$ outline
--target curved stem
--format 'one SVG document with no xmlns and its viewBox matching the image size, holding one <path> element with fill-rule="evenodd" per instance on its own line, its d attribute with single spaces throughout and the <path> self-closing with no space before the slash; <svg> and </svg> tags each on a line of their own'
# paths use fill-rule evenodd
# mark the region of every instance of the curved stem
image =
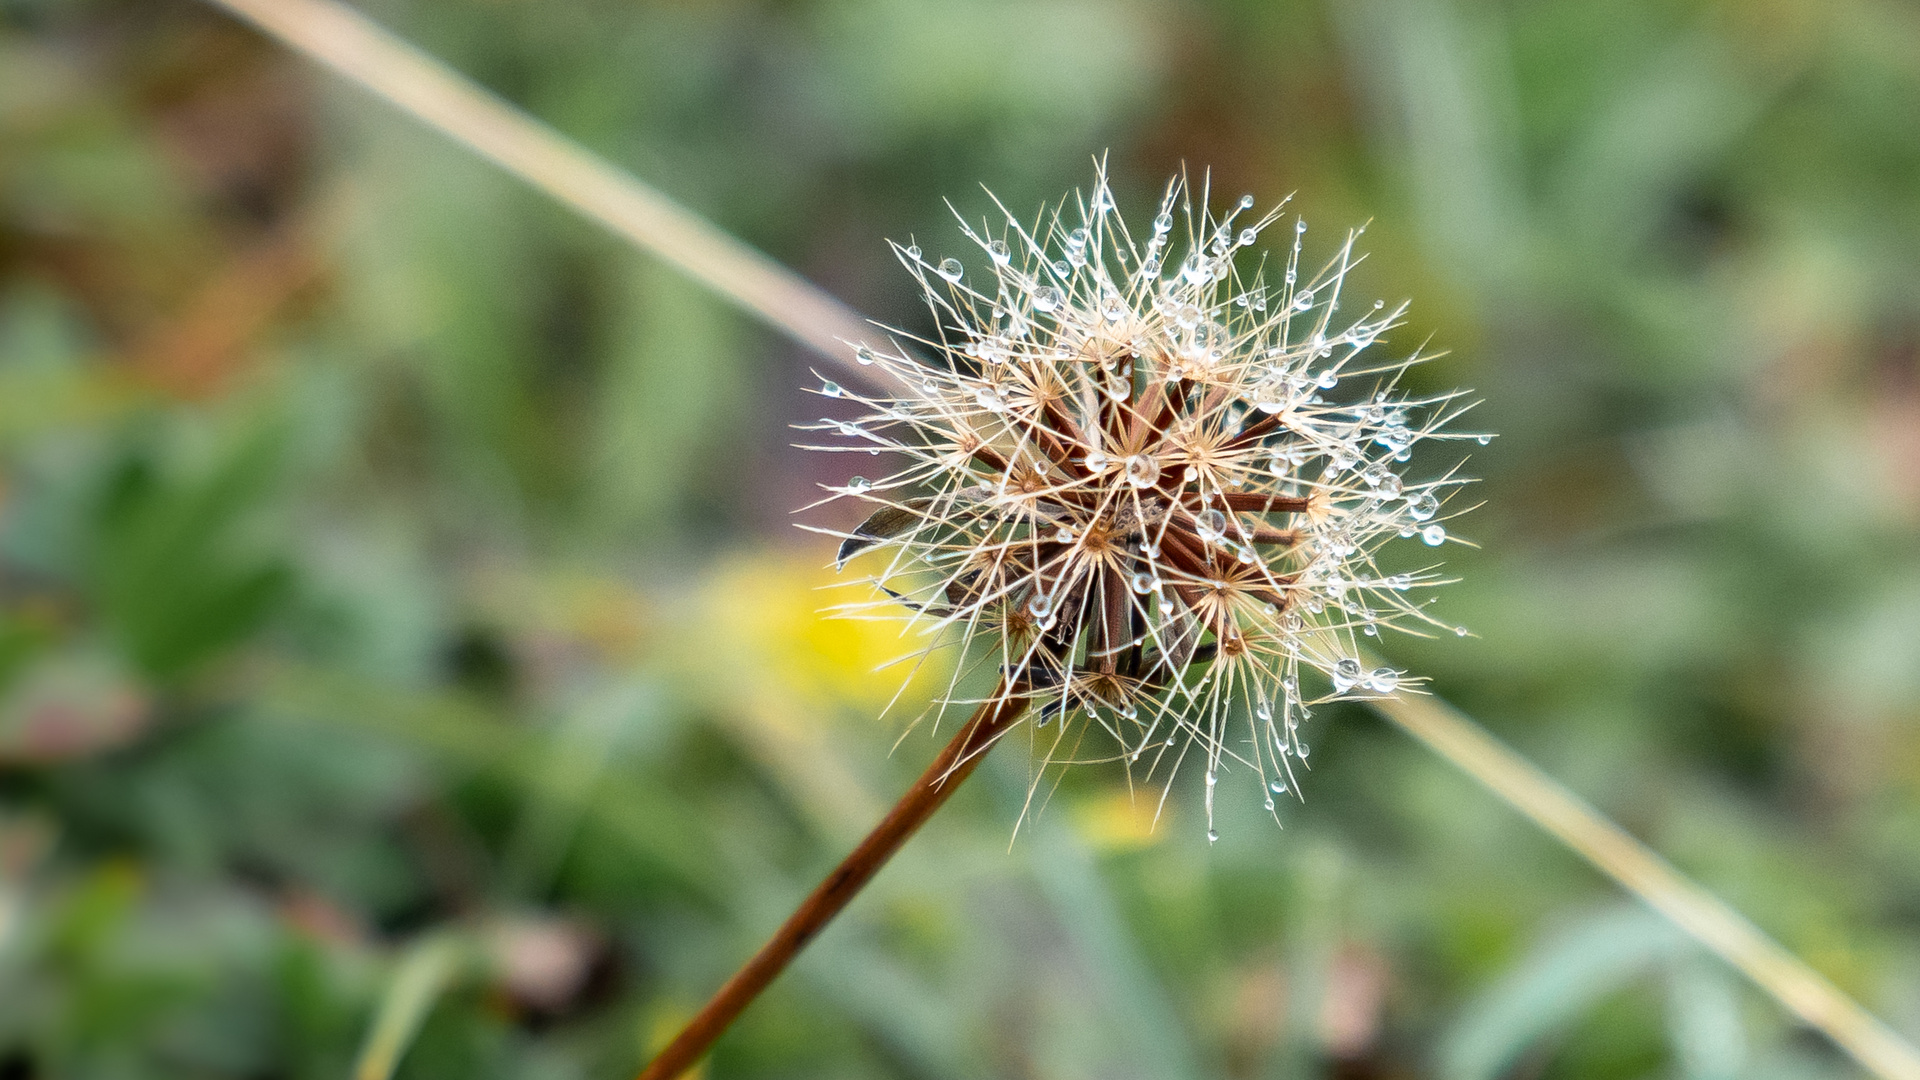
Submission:
<svg viewBox="0 0 1920 1080">
<path fill-rule="evenodd" d="M 796 955 L 862 888 L 911 835 L 950 797 L 982 759 L 991 745 L 1023 712 L 1028 701 L 1003 685 L 988 698 L 868 836 L 805 899 L 759 951 L 729 979 L 664 1051 L 638 1074 L 638 1080 L 674 1080 L 693 1065 L 756 997 L 786 968 Z"/>
</svg>

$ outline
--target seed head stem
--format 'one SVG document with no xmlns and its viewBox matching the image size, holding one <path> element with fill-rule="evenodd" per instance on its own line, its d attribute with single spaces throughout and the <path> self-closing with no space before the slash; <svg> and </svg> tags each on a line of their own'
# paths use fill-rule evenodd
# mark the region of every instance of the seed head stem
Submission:
<svg viewBox="0 0 1920 1080">
<path fill-rule="evenodd" d="M 1022 714 L 1028 701 L 1003 685 L 989 697 L 867 837 L 809 895 L 756 954 L 731 977 L 665 1049 L 638 1074 L 637 1080 L 674 1080 L 695 1064 L 741 1013 L 782 972 L 805 945 L 841 911 L 916 830 L 951 796 L 983 758 L 986 751 Z"/>
</svg>

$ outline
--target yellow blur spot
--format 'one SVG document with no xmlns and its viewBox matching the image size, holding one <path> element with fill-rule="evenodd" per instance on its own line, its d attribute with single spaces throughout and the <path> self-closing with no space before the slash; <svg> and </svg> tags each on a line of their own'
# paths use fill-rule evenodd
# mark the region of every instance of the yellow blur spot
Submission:
<svg viewBox="0 0 1920 1080">
<path fill-rule="evenodd" d="M 1151 845 L 1157 841 L 1155 816 L 1160 807 L 1160 791 L 1156 789 L 1117 791 L 1083 800 L 1073 806 L 1072 819 L 1077 832 L 1095 851 L 1108 852 L 1137 850 Z M 1171 804 L 1160 814 L 1162 824 L 1171 816 Z"/>
<path fill-rule="evenodd" d="M 738 558 L 722 566 L 712 578 L 706 607 L 717 631 L 713 648 L 739 676 L 769 682 L 815 706 L 847 704 L 874 710 L 888 702 L 916 667 L 914 658 L 891 668 L 884 665 L 917 652 L 927 644 L 916 630 L 903 632 L 904 621 L 864 614 L 844 618 L 821 610 L 827 607 L 871 598 L 868 588 L 850 584 L 824 563 L 827 556 L 765 552 Z M 930 688 L 944 685 L 945 664 L 923 666 L 904 697 L 917 710 Z"/>
</svg>

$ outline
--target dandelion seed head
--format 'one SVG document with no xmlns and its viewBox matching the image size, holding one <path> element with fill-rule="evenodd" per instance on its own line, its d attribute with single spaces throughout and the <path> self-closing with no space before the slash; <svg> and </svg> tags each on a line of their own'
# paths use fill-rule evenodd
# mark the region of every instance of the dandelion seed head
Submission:
<svg viewBox="0 0 1920 1080">
<path fill-rule="evenodd" d="M 1202 756 L 1208 778 L 1243 766 L 1259 778 L 1259 797 L 1295 791 L 1307 754 L 1299 729 L 1315 704 L 1401 692 L 1417 681 L 1402 671 L 1364 665 L 1358 640 L 1387 629 L 1455 631 L 1425 611 L 1436 571 L 1384 573 L 1375 560 L 1382 546 L 1417 535 L 1428 546 L 1450 539 L 1447 502 L 1464 481 L 1452 472 L 1424 478 L 1408 474 L 1421 443 L 1479 437 L 1446 429 L 1464 408 L 1459 394 L 1413 395 L 1399 378 L 1421 355 L 1383 356 L 1407 307 L 1342 301 L 1358 235 L 1354 231 L 1319 268 L 1302 264 L 1304 221 L 1285 231 L 1278 255 L 1256 255 L 1261 235 L 1284 219 L 1281 206 L 1250 220 L 1251 199 L 1240 199 L 1219 216 L 1183 176 L 1170 181 L 1147 230 L 1135 233 L 1121 216 L 1102 170 L 1090 194 L 1065 200 L 1028 223 L 1013 215 L 961 230 L 986 258 L 925 261 L 917 249 L 896 248 L 934 315 L 937 333 L 856 354 L 919 393 L 895 399 L 839 392 L 866 407 L 857 444 L 828 449 L 884 449 L 902 466 L 883 479 L 831 489 L 872 509 L 862 526 L 842 535 L 841 564 L 870 551 L 875 594 L 848 608 L 897 614 L 922 636 L 922 651 L 955 648 L 962 659 L 938 708 L 958 703 L 960 680 L 985 664 L 998 668 L 1005 691 L 1032 698 L 1033 732 L 1046 732 L 1048 761 L 1119 760 L 1167 780 L 1190 752 Z M 1087 749 L 1096 734 L 1111 750 Z"/>
</svg>

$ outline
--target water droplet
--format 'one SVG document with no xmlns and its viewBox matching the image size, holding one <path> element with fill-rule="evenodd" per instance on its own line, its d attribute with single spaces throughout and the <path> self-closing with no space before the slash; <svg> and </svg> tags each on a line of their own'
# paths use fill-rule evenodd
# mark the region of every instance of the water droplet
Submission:
<svg viewBox="0 0 1920 1080">
<path fill-rule="evenodd" d="M 1158 235 L 1169 233 L 1173 225 L 1173 219 L 1171 213 L 1161 212 L 1153 221 L 1153 230 Z"/>
<path fill-rule="evenodd" d="M 1102 315 L 1108 322 L 1117 323 L 1123 320 L 1129 312 L 1123 299 L 1118 294 L 1110 294 L 1102 300 Z"/>
<path fill-rule="evenodd" d="M 911 259 L 917 262 L 922 258 L 922 251 L 920 247 L 916 245 L 910 245 L 905 250 L 905 254 Z"/>
<path fill-rule="evenodd" d="M 1303 761 L 1310 755 L 1310 746 L 1304 742 L 1299 742 L 1296 747 L 1296 753 Z"/>
<path fill-rule="evenodd" d="M 1102 473 L 1110 466 L 1110 458 L 1105 454 L 1098 451 L 1088 453 L 1084 460 L 1084 465 L 1089 472 L 1095 475 Z"/>
<path fill-rule="evenodd" d="M 1438 512 L 1439 506 L 1438 499 L 1429 491 L 1423 491 L 1407 499 L 1407 510 L 1410 517 L 1417 521 L 1425 521 L 1430 519 Z"/>
<path fill-rule="evenodd" d="M 1269 795 L 1265 798 L 1264 803 L 1265 809 L 1271 812 L 1276 809 L 1276 803 L 1272 796 Z"/>
<path fill-rule="evenodd" d="M 1206 509 L 1196 515 L 1197 530 L 1203 539 L 1218 540 L 1224 536 L 1228 526 L 1227 516 L 1219 509 Z"/>
<path fill-rule="evenodd" d="M 1003 266 L 1007 265 L 1011 259 L 1011 252 L 1008 245 L 1003 240 L 993 240 L 987 246 L 987 250 L 990 257 L 995 264 Z"/>
<path fill-rule="evenodd" d="M 1144 595 L 1155 590 L 1158 583 L 1150 573 L 1145 571 L 1141 571 L 1131 575 L 1130 586 L 1135 593 Z"/>
<path fill-rule="evenodd" d="M 1160 479 L 1161 469 L 1157 459 L 1147 455 L 1130 455 L 1124 462 L 1125 477 L 1128 484 L 1137 489 L 1142 489 L 1153 486 Z"/>
<path fill-rule="evenodd" d="M 868 347 L 863 345 L 856 348 L 855 353 L 856 362 L 861 366 L 870 366 L 875 362 L 876 358 L 875 353 Z"/>
<path fill-rule="evenodd" d="M 1058 530 L 1055 536 L 1056 543 L 1064 544 L 1073 544 L 1075 537 L 1075 533 L 1069 528 L 1063 527 Z"/>
<path fill-rule="evenodd" d="M 1483 434 L 1476 437 L 1476 442 L 1480 445 L 1484 446 L 1489 444 L 1491 440 L 1491 435 Z"/>
<path fill-rule="evenodd" d="M 825 396 L 832 398 L 837 398 L 843 395 L 843 389 L 837 383 L 830 381 L 824 381 L 820 392 Z"/>
<path fill-rule="evenodd" d="M 1427 527 L 1421 531 L 1421 539 L 1427 546 L 1438 546 L 1446 540 L 1446 531 L 1442 526 L 1435 524 Z"/>
<path fill-rule="evenodd" d="M 1345 693 L 1361 681 L 1363 670 L 1358 660 L 1353 658 L 1341 658 L 1334 666 L 1330 674 L 1331 682 L 1336 693 Z"/>
<path fill-rule="evenodd" d="M 854 493 L 864 493 L 868 491 L 872 488 L 872 482 L 866 478 L 861 476 L 853 476 L 848 482 L 847 486 L 848 490 Z"/>
<path fill-rule="evenodd" d="M 1469 636 L 1470 632 L 1468 628 L 1463 625 L 1461 626 L 1456 626 L 1454 629 L 1456 636 L 1464 638 L 1464 637 Z"/>
<path fill-rule="evenodd" d="M 1215 830 L 1210 828 L 1207 833 L 1207 838 L 1210 845 L 1217 842 L 1219 838 L 1219 833 Z"/>
<path fill-rule="evenodd" d="M 1268 786 L 1270 791 L 1275 794 L 1284 794 L 1287 790 L 1287 784 L 1282 780 L 1276 778 L 1270 782 Z"/>
<path fill-rule="evenodd" d="M 1035 310 L 1042 312 L 1052 312 L 1060 307 L 1062 300 L 1061 291 L 1051 286 L 1042 286 L 1034 290 L 1032 297 L 1032 303 Z"/>
<path fill-rule="evenodd" d="M 843 436 L 848 437 L 859 437 L 865 434 L 864 429 L 859 424 L 852 422 L 841 422 L 838 426 L 839 433 Z"/>
<path fill-rule="evenodd" d="M 995 412 L 1004 411 L 1005 403 L 996 388 L 990 387 L 984 387 L 976 392 L 975 397 L 976 401 L 982 408 Z"/>
<path fill-rule="evenodd" d="M 1210 788 L 1215 787 L 1217 783 L 1217 774 L 1213 772 L 1209 771 L 1205 777 L 1206 786 Z"/>
<path fill-rule="evenodd" d="M 1258 235 L 1257 230 L 1250 228 L 1246 228 L 1241 231 L 1238 237 L 1238 243 L 1241 247 L 1250 245 L 1256 241 Z"/>
<path fill-rule="evenodd" d="M 1366 688 L 1374 692 L 1385 694 L 1394 692 L 1397 688 L 1399 683 L 1399 673 L 1390 668 L 1380 667 L 1369 672 L 1365 681 Z"/>
<path fill-rule="evenodd" d="M 1315 298 L 1314 290 L 1301 290 L 1296 294 L 1293 304 L 1294 311 L 1304 311 L 1313 305 Z"/>
<path fill-rule="evenodd" d="M 947 258 L 941 262 L 937 268 L 938 275 L 951 282 L 958 282 L 964 273 L 964 268 L 960 261 L 954 258 Z"/>
<path fill-rule="evenodd" d="M 1030 614 L 1037 618 L 1044 618 L 1050 615 L 1052 611 L 1052 599 L 1044 592 L 1036 591 L 1029 600 L 1027 607 Z"/>
<path fill-rule="evenodd" d="M 1307 228 L 1307 225 L 1303 219 L 1296 222 L 1296 233 L 1301 234 L 1305 232 Z"/>
<path fill-rule="evenodd" d="M 1259 698 L 1256 702 L 1254 711 L 1256 716 L 1263 721 L 1270 721 L 1273 717 L 1273 712 L 1271 704 L 1263 698 Z"/>
<path fill-rule="evenodd" d="M 1189 465 L 1184 468 L 1182 478 L 1184 482 L 1193 482 L 1199 478 L 1199 470 L 1196 466 Z"/>
<path fill-rule="evenodd" d="M 1385 581 L 1389 588 L 1399 591 L 1404 591 L 1410 588 L 1412 584 L 1411 576 L 1406 574 L 1399 574 L 1389 578 Z"/>
</svg>

